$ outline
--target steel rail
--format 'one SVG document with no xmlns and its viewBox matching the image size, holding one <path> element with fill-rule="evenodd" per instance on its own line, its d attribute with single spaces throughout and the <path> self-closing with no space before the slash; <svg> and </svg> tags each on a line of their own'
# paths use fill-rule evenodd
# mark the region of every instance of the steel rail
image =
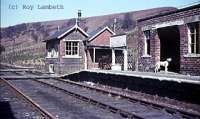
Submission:
<svg viewBox="0 0 200 119">
<path fill-rule="evenodd" d="M 156 103 L 149 101 L 136 98 L 128 94 L 122 93 L 121 91 L 121 93 L 116 91 L 110 90 L 106 90 L 102 88 L 90 86 L 87 86 L 80 83 L 69 80 L 64 80 L 59 78 L 55 78 L 55 79 L 63 82 L 68 83 L 75 85 L 76 85 L 89 89 L 99 91 L 103 93 L 110 94 L 114 96 L 119 96 L 130 100 L 142 102 L 140 103 L 147 105 L 151 105 L 155 107 L 155 108 L 159 108 L 164 109 L 169 113 L 176 113 L 178 112 L 181 116 L 182 114 L 182 117 L 190 118 L 191 116 L 194 117 L 200 118 L 200 114 L 198 113 L 191 112 L 175 108 L 171 107 L 161 104 Z"/>
<path fill-rule="evenodd" d="M 2 78 L 1 79 L 0 81 L 2 81 L 9 86 L 12 90 L 16 92 L 17 96 L 22 97 L 22 98 L 33 106 L 34 106 L 36 110 L 37 110 L 41 113 L 42 117 L 43 115 L 45 119 L 56 119 L 56 117 L 55 117 L 50 113 L 43 108 L 38 104 L 35 102 L 29 97 L 23 93 L 12 84 L 6 80 Z"/>
<path fill-rule="evenodd" d="M 56 86 L 42 81 L 37 80 L 33 80 L 40 83 L 51 87 L 64 92 L 74 97 L 89 103 L 95 105 L 104 109 L 106 109 L 114 113 L 116 113 L 121 114 L 121 115 L 130 119 L 144 119 L 144 118 L 140 116 L 133 112 L 130 112 L 123 110 L 117 108 L 103 103 L 90 98 L 91 97 L 88 97 L 81 95 L 75 93 L 62 88 Z"/>
</svg>

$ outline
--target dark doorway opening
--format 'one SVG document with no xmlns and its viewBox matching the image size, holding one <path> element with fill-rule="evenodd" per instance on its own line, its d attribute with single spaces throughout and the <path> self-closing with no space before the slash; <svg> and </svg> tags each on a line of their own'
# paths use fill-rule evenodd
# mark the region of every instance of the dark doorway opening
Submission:
<svg viewBox="0 0 200 119">
<path fill-rule="evenodd" d="M 168 70 L 174 72 L 179 72 L 180 70 L 180 33 L 178 27 L 179 26 L 172 26 L 168 27 L 162 28 L 157 29 L 160 40 L 160 59 L 161 61 L 165 61 L 168 58 L 172 58 L 172 60 L 169 65 Z"/>
</svg>

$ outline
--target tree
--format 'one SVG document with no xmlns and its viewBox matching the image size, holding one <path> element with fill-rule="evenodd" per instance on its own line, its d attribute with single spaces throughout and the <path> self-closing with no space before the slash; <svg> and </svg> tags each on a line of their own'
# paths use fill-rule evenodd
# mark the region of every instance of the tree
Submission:
<svg viewBox="0 0 200 119">
<path fill-rule="evenodd" d="M 0 54 L 5 51 L 5 47 L 4 46 L 0 44 Z"/>
<path fill-rule="evenodd" d="M 135 27 L 136 23 L 136 21 L 132 19 L 132 17 L 131 13 L 126 13 L 124 17 L 124 20 L 122 24 L 122 28 L 125 29 L 129 30 L 130 29 Z"/>
</svg>

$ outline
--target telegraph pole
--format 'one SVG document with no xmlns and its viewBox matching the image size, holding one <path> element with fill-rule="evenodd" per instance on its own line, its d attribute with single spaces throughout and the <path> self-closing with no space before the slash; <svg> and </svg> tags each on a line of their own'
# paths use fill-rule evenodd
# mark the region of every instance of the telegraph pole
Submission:
<svg viewBox="0 0 200 119">
<path fill-rule="evenodd" d="M 116 28 L 117 20 L 115 17 L 113 25 L 113 32 L 116 32 Z"/>
</svg>

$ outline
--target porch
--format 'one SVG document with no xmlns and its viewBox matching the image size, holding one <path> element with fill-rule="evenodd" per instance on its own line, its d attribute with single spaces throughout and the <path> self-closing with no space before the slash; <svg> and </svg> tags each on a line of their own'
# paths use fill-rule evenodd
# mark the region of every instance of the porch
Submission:
<svg viewBox="0 0 200 119">
<path fill-rule="evenodd" d="M 128 65 L 127 60 L 127 49 L 124 47 L 118 48 L 102 46 L 88 46 L 87 53 L 87 58 L 88 60 L 87 64 L 88 69 L 96 69 L 113 70 L 127 70 Z"/>
</svg>

